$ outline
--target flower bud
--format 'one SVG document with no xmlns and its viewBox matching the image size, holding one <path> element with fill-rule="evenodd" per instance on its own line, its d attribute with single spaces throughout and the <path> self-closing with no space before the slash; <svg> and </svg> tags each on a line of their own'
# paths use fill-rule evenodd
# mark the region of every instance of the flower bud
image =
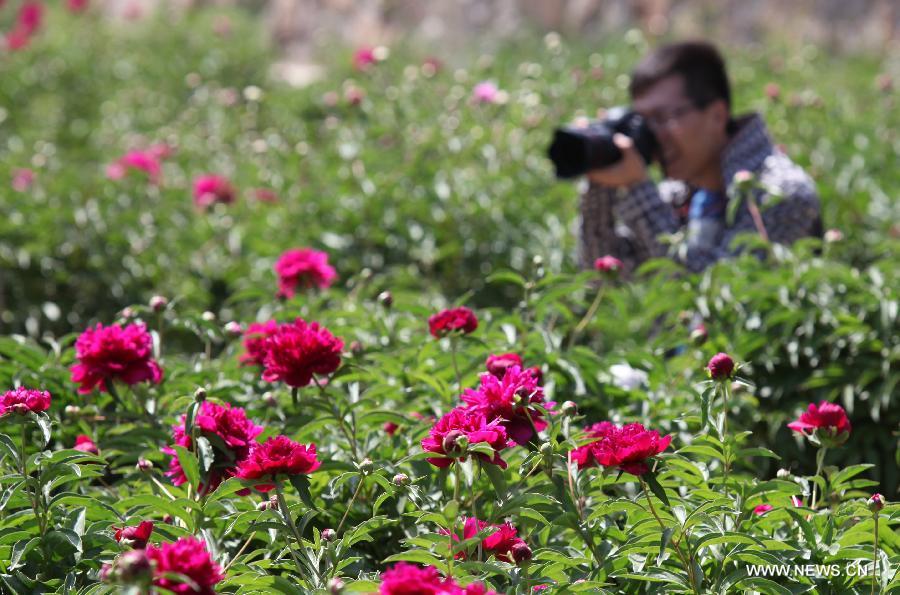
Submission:
<svg viewBox="0 0 900 595">
<path fill-rule="evenodd" d="M 875 493 L 868 499 L 867 504 L 868 509 L 873 513 L 876 514 L 881 511 L 885 507 L 884 498 L 880 493 Z"/>
<path fill-rule="evenodd" d="M 152 570 L 151 563 L 144 549 L 134 549 L 120 555 L 114 564 L 114 575 L 119 582 L 126 584 L 147 584 L 152 576 Z"/>
<path fill-rule="evenodd" d="M 565 401 L 561 406 L 561 411 L 563 415 L 568 416 L 573 416 L 577 414 L 577 405 L 572 401 Z"/>
<path fill-rule="evenodd" d="M 455 458 L 464 456 L 466 453 L 469 441 L 467 436 L 462 432 L 458 430 L 452 430 L 445 435 L 442 442 L 442 447 L 446 455 Z"/>
<path fill-rule="evenodd" d="M 338 577 L 334 577 L 328 581 L 327 586 L 331 595 L 339 595 L 343 593 L 345 584 L 343 580 Z"/>
<path fill-rule="evenodd" d="M 274 393 L 270 391 L 266 391 L 262 396 L 263 401 L 267 406 L 274 407 L 278 405 L 278 400 Z"/>
<path fill-rule="evenodd" d="M 226 333 L 232 336 L 240 336 L 243 332 L 242 326 L 239 322 L 235 321 L 230 321 L 225 325 L 224 329 Z"/>
<path fill-rule="evenodd" d="M 363 350 L 362 344 L 359 341 L 355 340 L 350 343 L 350 351 L 354 356 L 358 356 Z"/>
<path fill-rule="evenodd" d="M 372 460 L 367 457 L 362 460 L 359 464 L 359 469 L 362 474 L 366 475 L 372 472 L 374 468 L 374 464 Z"/>
<path fill-rule="evenodd" d="M 78 416 L 81 412 L 81 408 L 76 405 L 67 405 L 64 410 L 66 415 L 73 416 Z"/>
<path fill-rule="evenodd" d="M 824 234 L 824 241 L 827 243 L 833 243 L 840 242 L 844 237 L 842 232 L 838 229 L 828 229 Z"/>
<path fill-rule="evenodd" d="M 165 514 L 163 518 L 163 522 L 167 524 L 173 525 L 174 523 L 174 517 L 169 514 Z"/>
<path fill-rule="evenodd" d="M 257 505 L 257 510 L 261 511 L 270 510 L 278 510 L 278 501 L 277 496 L 271 496 L 268 500 L 264 500 Z"/>
<path fill-rule="evenodd" d="M 212 322 L 216 320 L 216 316 L 213 312 L 209 311 L 204 311 L 201 316 L 202 320 L 206 321 L 207 322 Z"/>
<path fill-rule="evenodd" d="M 151 460 L 140 457 L 137 462 L 135 468 L 139 471 L 146 473 L 152 470 L 154 466 Z"/>
<path fill-rule="evenodd" d="M 784 468 L 779 468 L 776 474 L 776 478 L 785 479 L 790 478 L 792 474 L 789 470 Z"/>
<path fill-rule="evenodd" d="M 548 441 L 540 445 L 539 451 L 541 455 L 545 458 L 550 458 L 553 454 L 553 446 Z"/>
<path fill-rule="evenodd" d="M 326 542 L 331 542 L 335 540 L 337 536 L 335 530 L 330 528 L 326 528 L 322 530 L 321 535 L 322 540 Z"/>
<path fill-rule="evenodd" d="M 120 313 L 120 317 L 128 319 L 128 318 L 132 318 L 136 315 L 134 309 L 129 306 L 129 307 L 124 308 Z"/>
<path fill-rule="evenodd" d="M 717 381 L 723 381 L 732 377 L 735 366 L 733 359 L 728 354 L 720 352 L 711 358 L 707 366 L 707 371 L 710 378 Z"/>
<path fill-rule="evenodd" d="M 692 330 L 690 334 L 690 339 L 692 343 L 696 346 L 702 345 L 708 338 L 708 333 L 706 327 L 701 323 Z"/>
<path fill-rule="evenodd" d="M 160 312 L 165 309 L 168 304 L 168 300 L 166 297 L 159 295 L 155 295 L 150 299 L 149 304 L 150 308 L 155 312 Z"/>
<path fill-rule="evenodd" d="M 204 402 L 207 398 L 207 392 L 205 388 L 200 387 L 195 390 L 194 396 L 194 400 L 199 403 Z"/>
<path fill-rule="evenodd" d="M 391 291 L 382 291 L 378 296 L 378 301 L 386 308 L 390 308 L 393 303 L 393 297 Z"/>
<path fill-rule="evenodd" d="M 392 482 L 393 484 L 399 486 L 404 486 L 409 484 L 410 482 L 409 476 L 403 473 L 398 473 L 393 477 Z"/>
<path fill-rule="evenodd" d="M 518 542 L 513 545 L 511 549 L 512 558 L 518 566 L 519 565 L 529 562 L 532 557 L 532 551 L 526 543 L 522 542 Z"/>
</svg>

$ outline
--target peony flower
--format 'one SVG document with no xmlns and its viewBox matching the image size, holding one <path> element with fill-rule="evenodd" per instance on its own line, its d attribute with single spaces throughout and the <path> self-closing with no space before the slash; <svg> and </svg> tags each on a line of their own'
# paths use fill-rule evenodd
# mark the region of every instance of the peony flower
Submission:
<svg viewBox="0 0 900 595">
<path fill-rule="evenodd" d="M 66 5 L 69 11 L 75 13 L 83 11 L 88 7 L 88 0 L 67 0 Z"/>
<path fill-rule="evenodd" d="M 22 387 L 17 388 L 6 392 L 0 397 L 0 417 L 12 413 L 23 415 L 31 412 L 36 413 L 45 411 L 50 407 L 51 401 L 51 395 L 48 391 L 44 391 Z"/>
<path fill-rule="evenodd" d="M 256 201 L 267 203 L 277 203 L 279 200 L 277 193 L 273 190 L 268 188 L 257 188 L 253 190 L 253 196 Z"/>
<path fill-rule="evenodd" d="M 111 179 L 122 179 L 131 170 L 138 171 L 146 173 L 150 182 L 154 184 L 158 184 L 161 176 L 161 164 L 159 158 L 154 154 L 149 151 L 132 151 L 127 153 L 115 162 L 107 166 L 106 173 L 107 177 Z"/>
<path fill-rule="evenodd" d="M 215 595 L 214 585 L 225 578 L 219 565 L 213 561 L 206 548 L 205 543 L 192 536 L 180 537 L 175 543 L 165 543 L 158 546 L 149 545 L 146 549 L 147 556 L 155 563 L 153 584 L 178 594 L 203 595 Z M 167 573 L 181 574 L 190 579 L 199 589 L 174 577 Z"/>
<path fill-rule="evenodd" d="M 818 404 L 810 404 L 807 411 L 803 412 L 798 420 L 787 424 L 791 430 L 813 438 L 827 447 L 841 446 L 849 437 L 852 427 L 845 410 L 839 405 L 823 401 Z"/>
<path fill-rule="evenodd" d="M 505 469 L 507 465 L 498 452 L 516 443 L 508 438 L 506 430 L 501 424 L 501 420 L 495 419 L 489 422 L 480 410 L 476 409 L 457 407 L 446 414 L 434 424 L 428 437 L 421 441 L 422 448 L 426 451 L 441 455 L 447 455 L 448 458 L 427 458 L 428 462 L 440 468 L 447 467 L 456 459 L 464 460 L 468 453 L 467 449 L 469 445 L 484 443 L 490 445 L 494 452 L 492 457 L 482 453 L 475 453 L 482 461 L 497 465 Z"/>
<path fill-rule="evenodd" d="M 266 354 L 266 341 L 278 328 L 278 323 L 272 319 L 264 323 L 251 323 L 243 334 L 243 344 L 247 352 L 239 357 L 239 359 L 242 365 L 252 365 L 263 366 Z"/>
<path fill-rule="evenodd" d="M 213 174 L 207 174 L 195 178 L 193 186 L 193 196 L 195 206 L 202 209 L 208 207 L 217 202 L 227 204 L 233 203 L 235 199 L 235 191 L 228 180 L 221 176 Z"/>
<path fill-rule="evenodd" d="M 9 51 L 15 51 L 27 47 L 31 39 L 31 34 L 27 32 L 20 27 L 15 27 L 13 30 L 6 34 L 6 46 Z"/>
<path fill-rule="evenodd" d="M 392 567 L 382 573 L 379 595 L 499 595 L 495 592 L 486 590 L 482 583 L 474 583 L 464 587 L 459 586 L 453 579 L 441 577 L 436 568 L 429 566 L 423 568 L 406 562 L 399 562 Z"/>
<path fill-rule="evenodd" d="M 26 1 L 20 8 L 18 15 L 16 27 L 27 35 L 34 33 L 42 24 L 44 12 L 44 8 L 41 3 L 34 1 Z"/>
<path fill-rule="evenodd" d="M 273 267 L 279 278 L 278 297 L 292 298 L 298 288 L 305 289 L 316 287 L 323 289 L 331 285 L 336 276 L 336 272 L 328 263 L 328 253 L 307 248 L 291 249 L 284 252 Z"/>
<path fill-rule="evenodd" d="M 617 468 L 637 476 L 647 473 L 650 469 L 648 459 L 664 451 L 672 440 L 671 436 L 660 437 L 657 431 L 646 430 L 642 424 L 634 423 L 620 427 L 610 422 L 600 422 L 587 429 L 588 434 L 597 440 L 573 450 L 570 457 L 582 468 L 598 465 Z"/>
<path fill-rule="evenodd" d="M 769 504 L 761 504 L 756 506 L 753 511 L 756 515 L 760 516 L 773 509 L 773 506 Z"/>
<path fill-rule="evenodd" d="M 487 373 L 481 375 L 479 389 L 467 389 L 461 397 L 468 407 L 481 411 L 489 422 L 498 419 L 509 435 L 519 445 L 525 444 L 534 434 L 535 430 L 541 431 L 548 425 L 543 419 L 543 413 L 530 404 L 544 404 L 544 393 L 530 370 L 523 370 L 519 365 L 513 365 L 506 370 L 502 379 Z M 555 403 L 547 403 L 548 408 Z"/>
<path fill-rule="evenodd" d="M 455 331 L 459 331 L 463 334 L 469 334 L 478 328 L 478 321 L 474 313 L 469 309 L 465 307 L 460 307 L 456 308 L 443 310 L 431 316 L 428 321 L 430 333 L 436 338 L 440 338 Z"/>
<path fill-rule="evenodd" d="M 73 449 L 95 455 L 99 454 L 99 449 L 90 437 L 81 433 L 76 438 Z"/>
<path fill-rule="evenodd" d="M 145 548 L 153 530 L 155 524 L 151 521 L 142 521 L 138 526 L 114 527 L 115 532 L 114 536 L 116 541 L 130 546 L 135 549 L 141 549 Z"/>
<path fill-rule="evenodd" d="M 321 464 L 316 458 L 316 444 L 305 445 L 294 442 L 284 435 L 269 438 L 265 443 L 255 445 L 251 450 L 249 456 L 240 463 L 235 475 L 240 478 L 250 480 L 273 478 L 277 475 L 292 475 L 309 474 L 318 469 Z"/>
<path fill-rule="evenodd" d="M 500 91 L 495 83 L 488 81 L 484 81 L 477 84 L 473 89 L 472 97 L 476 102 L 483 103 L 497 103 L 500 95 Z"/>
<path fill-rule="evenodd" d="M 12 185 L 13 190 L 20 192 L 26 192 L 32 185 L 35 178 L 35 174 L 33 170 L 25 168 L 13 170 Z"/>
<path fill-rule="evenodd" d="M 320 327 L 317 322 L 309 323 L 298 317 L 294 323 L 281 325 L 266 339 L 263 378 L 268 382 L 282 381 L 292 387 L 302 387 L 311 383 L 314 374 L 325 375 L 333 373 L 341 365 L 341 352 L 344 342 L 334 336 L 324 327 Z"/>
<path fill-rule="evenodd" d="M 257 436 L 265 429 L 255 424 L 247 417 L 244 409 L 227 404 L 219 405 L 205 400 L 197 412 L 193 424 L 200 430 L 200 435 L 208 439 L 213 449 L 213 462 L 205 482 L 201 482 L 200 493 L 212 492 L 225 479 L 233 475 L 238 465 L 248 456 Z M 166 475 L 172 479 L 174 486 L 182 485 L 187 479 L 177 457 L 177 451 L 170 447 L 164 447 L 160 450 L 172 457 Z M 185 430 L 186 415 L 182 415 L 179 425 L 173 426 L 173 441 L 175 445 L 190 449 L 193 445 L 191 437 Z"/>
<path fill-rule="evenodd" d="M 383 425 L 383 429 L 389 436 L 393 436 L 399 428 L 399 425 L 393 422 L 385 422 Z"/>
<path fill-rule="evenodd" d="M 507 369 L 513 365 L 518 365 L 524 367 L 522 357 L 515 353 L 505 353 L 503 354 L 493 354 L 488 357 L 485 364 L 487 371 L 499 379 L 502 379 Z M 535 378 L 540 385 L 543 379 L 543 373 L 540 367 L 535 366 L 527 369 Z"/>
<path fill-rule="evenodd" d="M 375 48 L 366 46 L 367 47 L 362 47 L 356 50 L 353 55 L 352 62 L 354 69 L 361 71 L 367 70 L 369 67 L 377 62 Z"/>
<path fill-rule="evenodd" d="M 594 269 L 603 273 L 618 273 L 624 266 L 622 261 L 615 257 L 610 255 L 606 255 L 595 260 L 594 265 Z"/>
<path fill-rule="evenodd" d="M 473 517 L 463 517 L 463 540 L 473 539 L 479 532 L 489 528 L 494 530 L 481 540 L 482 551 L 488 555 L 493 554 L 499 560 L 506 562 L 512 562 L 511 551 L 518 544 L 524 544 L 523 540 L 517 536 L 517 529 L 507 521 L 502 524 L 491 524 Z M 464 551 L 455 554 L 455 559 L 466 559 L 468 554 Z M 441 528 L 439 532 L 444 535 L 449 535 L 449 531 Z M 453 534 L 453 541 L 460 542 L 459 535 Z"/>
<path fill-rule="evenodd" d="M 123 553 L 116 558 L 112 564 L 104 564 L 100 572 L 100 578 L 102 582 L 142 588 L 141 592 L 145 592 L 152 580 L 153 570 L 151 562 L 144 549 L 134 549 Z"/>
<path fill-rule="evenodd" d="M 80 385 L 77 391 L 81 394 L 89 394 L 96 386 L 102 391 L 109 392 L 108 381 L 118 380 L 130 385 L 146 381 L 157 384 L 162 380 L 162 370 L 152 356 L 152 339 L 143 324 L 130 324 L 124 327 L 117 325 L 104 326 L 99 323 L 95 327 L 86 329 L 76 341 L 76 353 L 79 363 L 71 367 L 71 380 Z"/>
<path fill-rule="evenodd" d="M 728 354 L 720 352 L 710 359 L 707 366 L 707 371 L 710 378 L 714 380 L 721 381 L 732 378 L 735 366 L 733 359 Z"/>
</svg>

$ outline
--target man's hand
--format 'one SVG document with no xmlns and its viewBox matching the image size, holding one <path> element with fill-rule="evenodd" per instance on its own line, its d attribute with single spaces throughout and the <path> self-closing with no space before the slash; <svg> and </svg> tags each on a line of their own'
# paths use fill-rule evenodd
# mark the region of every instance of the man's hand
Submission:
<svg viewBox="0 0 900 595">
<path fill-rule="evenodd" d="M 629 187 L 644 181 L 648 179 L 646 167 L 643 159 L 635 148 L 632 139 L 622 133 L 618 133 L 613 136 L 613 141 L 623 154 L 623 158 L 612 165 L 605 168 L 588 171 L 587 176 L 592 183 L 609 187 Z"/>
</svg>

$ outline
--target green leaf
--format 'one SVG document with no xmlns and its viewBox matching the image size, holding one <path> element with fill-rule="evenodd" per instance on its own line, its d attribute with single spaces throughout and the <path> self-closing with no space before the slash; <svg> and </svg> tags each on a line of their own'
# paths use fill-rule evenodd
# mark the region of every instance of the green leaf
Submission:
<svg viewBox="0 0 900 595">
<path fill-rule="evenodd" d="M 41 432 L 43 440 L 41 444 L 41 448 L 44 448 L 49 442 L 51 438 L 51 421 L 48 415 L 43 412 L 38 413 L 30 413 L 30 417 L 36 422 Z"/>
<path fill-rule="evenodd" d="M 488 463 L 484 463 L 479 461 L 479 463 L 491 482 L 493 486 L 498 500 L 505 500 L 508 493 L 507 485 L 502 471 L 498 466 Z"/>
<path fill-rule="evenodd" d="M 664 489 L 659 483 L 655 472 L 646 472 L 642 477 L 651 490 L 666 506 L 671 508 L 670 504 Z"/>
<path fill-rule="evenodd" d="M 312 498 L 310 491 L 310 481 L 308 475 L 299 474 L 290 476 L 290 482 L 294 487 L 296 489 L 301 500 L 306 506 L 314 510 L 318 510 Z M 361 476 L 360 481 L 363 480 Z"/>
<path fill-rule="evenodd" d="M 209 440 L 203 436 L 199 436 L 196 441 L 197 447 L 197 452 L 199 455 L 200 468 L 202 472 L 203 477 L 207 477 L 211 468 L 215 461 L 215 457 L 214 450 Z"/>
<path fill-rule="evenodd" d="M 179 463 L 186 477 L 195 490 L 199 489 L 200 479 L 200 471 L 198 462 L 196 457 L 190 450 L 175 444 L 174 449 L 176 452 Z"/>
<path fill-rule="evenodd" d="M 752 447 L 748 448 L 740 449 L 737 454 L 738 458 L 746 458 L 756 456 L 769 457 L 780 461 L 781 458 L 778 454 L 766 448 L 760 447 Z"/>
<path fill-rule="evenodd" d="M 666 548 L 674 532 L 674 527 L 666 527 L 662 533 L 660 544 L 659 552 L 656 562 L 657 566 L 661 566 L 664 560 L 664 556 Z"/>
<path fill-rule="evenodd" d="M 411 550 L 392 555 L 382 560 L 383 564 L 400 561 L 416 562 L 427 565 L 434 566 L 440 571 L 446 573 L 446 566 L 444 562 L 433 554 L 423 550 Z"/>
</svg>

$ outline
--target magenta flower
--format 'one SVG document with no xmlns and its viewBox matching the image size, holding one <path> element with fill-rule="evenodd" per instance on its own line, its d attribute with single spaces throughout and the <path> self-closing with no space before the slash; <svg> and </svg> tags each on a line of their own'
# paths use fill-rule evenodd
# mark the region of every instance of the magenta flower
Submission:
<svg viewBox="0 0 900 595">
<path fill-rule="evenodd" d="M 761 504 L 756 506 L 753 511 L 756 515 L 760 516 L 773 509 L 773 506 L 769 504 Z"/>
<path fill-rule="evenodd" d="M 499 595 L 494 591 L 486 590 L 482 583 L 472 583 L 464 587 L 459 586 L 452 578 L 443 578 L 433 566 L 421 567 L 404 562 L 398 562 L 392 567 L 382 573 L 378 595 Z"/>
<path fill-rule="evenodd" d="M 159 546 L 150 545 L 146 549 L 147 556 L 155 562 L 154 575 L 154 585 L 167 589 L 179 595 L 215 595 L 214 585 L 225 578 L 220 566 L 213 561 L 203 542 L 192 536 L 180 537 L 175 543 L 164 543 Z M 195 584 L 197 588 L 171 575 L 183 575 Z"/>
<path fill-rule="evenodd" d="M 298 317 L 294 323 L 280 325 L 267 339 L 264 347 L 265 351 L 263 379 L 269 382 L 281 381 L 295 388 L 306 386 L 312 382 L 314 374 L 329 375 L 336 371 L 341 363 L 341 352 L 344 342 L 335 337 L 324 327 L 315 322 L 309 323 Z"/>
<path fill-rule="evenodd" d="M 13 190 L 20 192 L 26 192 L 32 185 L 35 178 L 35 174 L 33 170 L 25 168 L 13 170 L 12 185 Z"/>
<path fill-rule="evenodd" d="M 234 202 L 236 193 L 234 189 L 228 180 L 221 176 L 213 174 L 205 174 L 194 179 L 193 193 L 194 203 L 198 208 L 204 209 L 216 203 L 230 204 Z"/>
<path fill-rule="evenodd" d="M 0 398 L 0 417 L 9 414 L 15 414 L 24 415 L 30 412 L 36 413 L 45 411 L 50 407 L 51 401 L 51 395 L 48 391 L 44 391 L 19 387 L 15 389 L 5 392 Z"/>
<path fill-rule="evenodd" d="M 115 530 L 114 537 L 116 541 L 130 546 L 135 549 L 141 549 L 145 548 L 154 528 L 154 523 L 151 521 L 142 521 L 136 526 L 112 527 Z"/>
<path fill-rule="evenodd" d="M 657 431 L 646 430 L 642 424 L 634 423 L 620 427 L 610 422 L 600 422 L 587 429 L 588 434 L 597 440 L 573 450 L 570 457 L 578 463 L 579 469 L 598 465 L 617 468 L 637 476 L 642 475 L 650 470 L 649 459 L 665 450 L 671 442 L 672 436 L 661 437 Z"/>
<path fill-rule="evenodd" d="M 95 455 L 99 454 L 99 450 L 97 446 L 89 436 L 80 433 L 76 438 L 73 449 Z"/>
<path fill-rule="evenodd" d="M 477 84 L 473 89 L 473 98 L 476 102 L 483 103 L 494 103 L 498 102 L 500 92 L 497 86 L 492 82 L 488 81 L 484 81 Z"/>
<path fill-rule="evenodd" d="M 594 266 L 595 270 L 605 273 L 618 273 L 624 266 L 621 260 L 611 255 L 606 255 L 595 260 Z"/>
<path fill-rule="evenodd" d="M 328 263 L 328 253 L 307 248 L 291 249 L 284 252 L 273 267 L 279 278 L 279 297 L 293 298 L 298 288 L 305 289 L 316 287 L 324 289 L 331 285 L 336 276 L 336 272 Z"/>
<path fill-rule="evenodd" d="M 734 361 L 728 354 L 720 352 L 710 359 L 707 366 L 707 371 L 710 378 L 714 380 L 721 381 L 729 379 L 733 376 L 735 365 Z"/>
<path fill-rule="evenodd" d="M 473 517 L 463 517 L 464 524 L 462 540 L 471 539 L 485 529 L 490 528 L 494 530 L 480 541 L 482 549 L 487 555 L 494 554 L 499 561 L 512 562 L 512 557 L 510 553 L 516 545 L 525 543 L 522 539 L 518 537 L 516 528 L 508 522 L 500 524 L 491 524 Z M 455 555 L 455 559 L 466 559 L 467 555 L 464 550 Z M 444 535 L 449 535 L 449 530 L 442 529 L 438 531 Z M 459 541 L 459 536 L 455 534 L 452 540 Z"/>
<path fill-rule="evenodd" d="M 274 320 L 270 320 L 264 323 L 251 323 L 243 334 L 243 342 L 246 352 L 239 357 L 239 361 L 244 365 L 252 365 L 263 366 L 266 354 L 266 340 L 278 330 L 278 323 Z"/>
<path fill-rule="evenodd" d="M 852 429 L 850 421 L 844 409 L 839 405 L 823 401 L 818 404 L 809 404 L 807 411 L 803 412 L 798 420 L 787 424 L 790 429 L 808 437 L 814 436 L 825 446 L 832 447 L 842 445 L 849 437 Z"/>
<path fill-rule="evenodd" d="M 143 172 L 147 175 L 150 182 L 154 184 L 159 184 L 161 173 L 161 164 L 158 156 L 149 151 L 130 151 L 115 162 L 107 166 L 106 174 L 109 179 L 120 179 L 124 177 L 129 170 Z"/>
<path fill-rule="evenodd" d="M 426 459 L 432 464 L 438 467 L 447 467 L 457 459 L 464 460 L 468 454 L 468 446 L 480 443 L 487 443 L 493 450 L 493 456 L 482 453 L 475 453 L 482 461 L 500 466 L 505 469 L 508 464 L 500 457 L 500 451 L 515 444 L 508 436 L 499 419 L 488 421 L 483 412 L 476 409 L 457 407 L 446 414 L 437 421 L 432 428 L 429 436 L 421 441 L 421 446 L 425 451 L 445 456 Z"/>
<path fill-rule="evenodd" d="M 459 331 L 463 334 L 469 334 L 478 328 L 478 321 L 474 313 L 469 309 L 465 307 L 460 307 L 456 308 L 443 310 L 431 316 L 428 321 L 430 333 L 436 338 L 440 338 L 451 333 Z"/>
<path fill-rule="evenodd" d="M 539 404 L 551 407 L 554 403 L 544 403 L 544 393 L 531 370 L 525 370 L 515 364 L 506 369 L 502 380 L 489 373 L 481 375 L 479 389 L 467 389 L 461 397 L 468 407 L 476 409 L 484 414 L 487 420 L 492 421 L 498 419 L 514 442 L 521 445 L 526 443 L 534 434 L 534 430 L 541 431 L 548 425 L 543 418 L 543 413 L 530 405 Z"/>
<path fill-rule="evenodd" d="M 292 475 L 309 474 L 318 469 L 321 464 L 316 457 L 316 444 L 305 445 L 297 443 L 282 435 L 270 438 L 264 444 L 255 444 L 247 458 L 242 461 L 237 470 L 235 475 L 240 478 L 248 480 L 271 479 L 278 475 Z"/>
<path fill-rule="evenodd" d="M 88 394 L 97 386 L 101 392 L 109 390 L 107 382 L 117 380 L 130 385 L 146 381 L 157 385 L 162 379 L 162 370 L 152 356 L 152 339 L 143 324 L 130 324 L 124 327 L 117 325 L 104 326 L 98 323 L 96 327 L 86 329 L 76 341 L 76 355 L 79 363 L 71 367 L 71 380 L 80 385 L 77 391 L 81 394 Z"/>
<path fill-rule="evenodd" d="M 358 49 L 354 52 L 352 63 L 355 70 L 362 71 L 366 70 L 377 62 L 377 60 L 374 48 L 365 46 Z"/>
</svg>

